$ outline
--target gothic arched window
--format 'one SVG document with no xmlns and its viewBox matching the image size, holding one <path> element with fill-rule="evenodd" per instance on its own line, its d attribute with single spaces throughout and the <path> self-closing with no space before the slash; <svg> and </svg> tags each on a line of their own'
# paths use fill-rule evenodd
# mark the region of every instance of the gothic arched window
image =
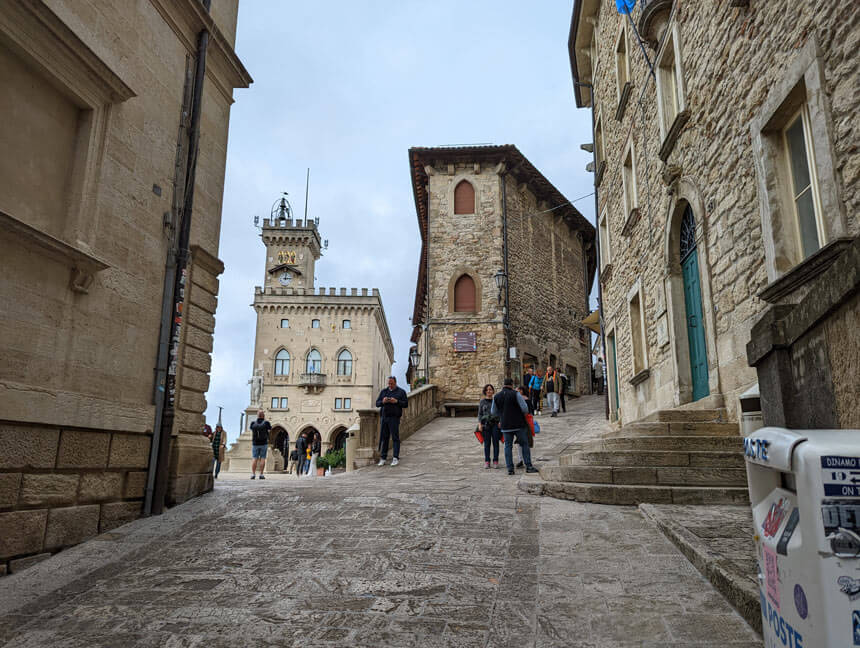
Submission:
<svg viewBox="0 0 860 648">
<path fill-rule="evenodd" d="M 310 374 L 317 374 L 321 373 L 321 355 L 319 351 L 313 348 L 307 355 L 306 368 L 306 372 Z"/>
<path fill-rule="evenodd" d="M 352 364 L 353 360 L 351 354 L 348 350 L 344 349 L 337 355 L 337 375 L 342 376 L 348 376 L 352 375 Z"/>
<path fill-rule="evenodd" d="M 290 367 L 290 355 L 286 349 L 282 349 L 276 354 L 275 359 L 274 372 L 276 376 L 284 376 L 289 375 Z"/>
<path fill-rule="evenodd" d="M 454 312 L 476 312 L 476 289 L 474 280 L 467 274 L 463 274 L 456 282 L 454 288 Z"/>
<path fill-rule="evenodd" d="M 475 214 L 475 192 L 471 183 L 465 180 L 461 180 L 457 185 L 454 192 L 454 214 Z"/>
<path fill-rule="evenodd" d="M 697 247 L 696 238 L 696 226 L 693 211 L 688 203 L 684 211 L 680 227 L 680 258 L 682 261 Z"/>
</svg>

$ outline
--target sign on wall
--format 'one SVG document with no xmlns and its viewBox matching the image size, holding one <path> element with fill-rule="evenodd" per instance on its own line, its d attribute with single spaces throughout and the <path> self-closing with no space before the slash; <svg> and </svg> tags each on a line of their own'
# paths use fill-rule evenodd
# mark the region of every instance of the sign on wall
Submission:
<svg viewBox="0 0 860 648">
<path fill-rule="evenodd" d="M 454 352 L 476 352 L 477 347 L 476 342 L 476 332 L 454 332 Z"/>
</svg>

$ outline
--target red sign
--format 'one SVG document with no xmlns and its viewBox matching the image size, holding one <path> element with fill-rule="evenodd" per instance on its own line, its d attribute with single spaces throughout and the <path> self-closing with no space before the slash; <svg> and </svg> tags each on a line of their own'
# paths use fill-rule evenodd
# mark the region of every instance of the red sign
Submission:
<svg viewBox="0 0 860 648">
<path fill-rule="evenodd" d="M 455 352 L 476 352 L 477 347 L 476 340 L 476 332 L 454 332 L 454 340 L 453 344 Z"/>
</svg>

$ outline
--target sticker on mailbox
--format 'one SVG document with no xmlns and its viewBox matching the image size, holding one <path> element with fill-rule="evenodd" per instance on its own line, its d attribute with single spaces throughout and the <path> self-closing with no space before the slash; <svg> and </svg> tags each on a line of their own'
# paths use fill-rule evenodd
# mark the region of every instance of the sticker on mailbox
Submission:
<svg viewBox="0 0 860 648">
<path fill-rule="evenodd" d="M 838 456 L 821 456 L 822 479 L 825 496 L 860 497 L 860 457 Z"/>
</svg>

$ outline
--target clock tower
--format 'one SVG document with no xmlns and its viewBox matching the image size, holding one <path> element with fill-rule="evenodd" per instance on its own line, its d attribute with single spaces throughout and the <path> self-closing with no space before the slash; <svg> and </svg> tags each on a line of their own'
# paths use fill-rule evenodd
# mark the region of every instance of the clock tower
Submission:
<svg viewBox="0 0 860 648">
<path fill-rule="evenodd" d="M 313 289 L 315 263 L 321 256 L 321 241 L 315 221 L 310 219 L 303 221 L 299 219 L 293 220 L 292 211 L 286 198 L 282 197 L 273 208 L 271 218 L 263 220 L 261 237 L 266 247 L 265 274 L 263 285 L 264 291 L 268 292 L 274 288 L 290 288 Z"/>
</svg>

